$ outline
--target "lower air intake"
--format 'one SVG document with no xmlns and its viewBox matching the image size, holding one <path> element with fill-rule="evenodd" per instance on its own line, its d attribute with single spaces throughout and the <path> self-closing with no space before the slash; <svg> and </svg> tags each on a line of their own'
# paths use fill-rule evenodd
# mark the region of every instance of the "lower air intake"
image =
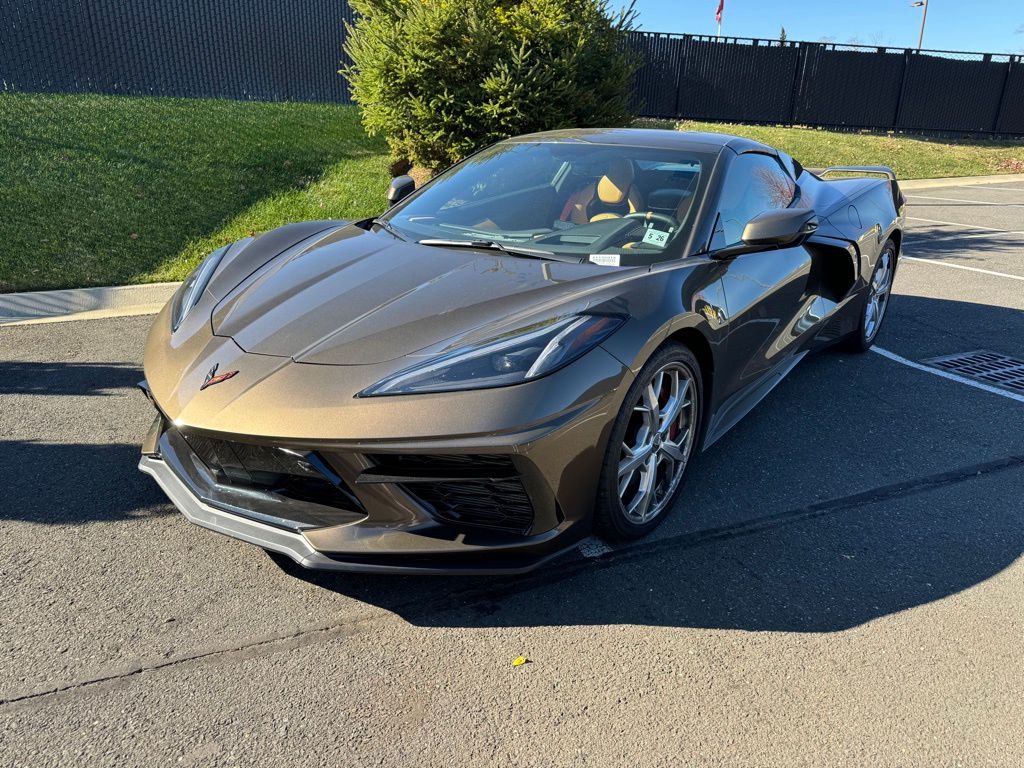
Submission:
<svg viewBox="0 0 1024 768">
<path fill-rule="evenodd" d="M 276 514 L 287 515 L 288 519 L 305 526 L 326 526 L 350 522 L 365 516 L 362 505 L 339 476 L 317 453 L 276 446 L 260 445 L 213 437 L 186 429 L 174 430 L 210 471 L 221 494 L 237 491 L 248 493 L 243 499 L 250 505 L 259 506 L 261 501 L 269 501 Z"/>
<path fill-rule="evenodd" d="M 393 473 L 401 488 L 438 519 L 455 525 L 494 529 L 523 534 L 527 534 L 533 525 L 534 509 L 510 456 L 485 454 L 481 455 L 432 455 L 372 456 L 382 474 Z"/>
<path fill-rule="evenodd" d="M 514 479 L 486 482 L 447 482 L 406 485 L 405 490 L 425 504 L 437 517 L 458 524 L 499 529 L 526 534 L 533 523 L 533 508 L 520 480 Z"/>
</svg>

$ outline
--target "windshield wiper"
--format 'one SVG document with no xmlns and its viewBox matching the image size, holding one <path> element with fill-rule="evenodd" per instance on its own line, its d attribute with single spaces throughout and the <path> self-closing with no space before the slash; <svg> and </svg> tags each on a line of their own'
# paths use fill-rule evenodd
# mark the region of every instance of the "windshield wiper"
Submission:
<svg viewBox="0 0 1024 768">
<path fill-rule="evenodd" d="M 404 242 L 406 238 L 402 236 L 397 229 L 386 220 L 379 218 L 370 219 L 370 225 L 376 225 L 383 229 L 397 239 Z"/>
<path fill-rule="evenodd" d="M 558 255 L 550 251 L 516 246 L 510 247 L 500 241 L 490 240 L 433 239 L 423 239 L 416 242 L 421 245 L 459 248 L 457 247 L 496 250 L 509 255 L 577 263 L 581 260 L 576 257 L 566 257 Z"/>
</svg>

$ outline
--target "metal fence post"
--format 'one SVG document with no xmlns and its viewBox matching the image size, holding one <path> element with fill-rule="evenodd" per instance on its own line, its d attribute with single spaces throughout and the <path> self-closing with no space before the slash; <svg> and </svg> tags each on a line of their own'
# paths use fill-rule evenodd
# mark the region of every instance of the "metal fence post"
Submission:
<svg viewBox="0 0 1024 768">
<path fill-rule="evenodd" d="M 791 106 L 789 120 L 789 125 L 795 125 L 798 111 L 799 98 L 804 89 L 804 79 L 806 67 L 807 51 L 814 45 L 814 43 L 797 43 L 797 51 L 793 81 L 791 92 Z"/>
<path fill-rule="evenodd" d="M 1005 100 L 1006 92 L 1016 58 L 1012 54 L 1008 59 L 1004 73 L 1003 81 L 998 102 L 996 108 L 991 130 L 992 133 L 997 133 L 1002 113 Z"/>
<path fill-rule="evenodd" d="M 901 72 L 899 94 L 896 105 L 895 113 L 892 120 L 892 128 L 895 129 L 899 127 L 900 121 L 902 114 L 904 99 L 906 90 L 907 76 L 910 65 L 912 49 L 904 49 L 903 66 Z"/>
<path fill-rule="evenodd" d="M 690 45 L 690 34 L 684 34 L 680 42 L 678 51 L 679 55 L 676 67 L 675 90 L 675 96 L 673 113 L 676 119 L 681 119 L 680 108 L 681 92 L 683 88 L 685 75 L 685 71 Z"/>
</svg>

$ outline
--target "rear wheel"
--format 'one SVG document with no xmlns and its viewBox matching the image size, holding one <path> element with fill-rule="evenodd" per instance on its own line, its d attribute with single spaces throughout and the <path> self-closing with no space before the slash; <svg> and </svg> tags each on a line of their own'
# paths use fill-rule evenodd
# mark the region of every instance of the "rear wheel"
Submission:
<svg viewBox="0 0 1024 768">
<path fill-rule="evenodd" d="M 890 298 L 896 264 L 896 249 L 892 240 L 888 240 L 884 245 L 876 263 L 867 291 L 858 329 L 849 339 L 847 346 L 852 351 L 866 352 L 873 345 L 885 316 Z"/>
<path fill-rule="evenodd" d="M 603 464 L 595 516 L 595 525 L 599 532 L 612 538 L 628 539 L 642 537 L 662 522 L 677 495 L 699 437 L 703 400 L 702 384 L 698 362 L 690 350 L 679 343 L 669 343 L 660 348 L 643 368 L 629 390 L 614 424 Z"/>
</svg>

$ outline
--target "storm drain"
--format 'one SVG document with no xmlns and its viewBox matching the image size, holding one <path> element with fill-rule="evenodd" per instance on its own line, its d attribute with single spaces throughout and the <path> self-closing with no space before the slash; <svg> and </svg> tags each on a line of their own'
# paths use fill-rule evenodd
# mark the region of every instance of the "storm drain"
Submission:
<svg viewBox="0 0 1024 768">
<path fill-rule="evenodd" d="M 936 368 L 1024 394 L 1024 360 L 984 350 L 970 352 L 922 361 Z"/>
</svg>

